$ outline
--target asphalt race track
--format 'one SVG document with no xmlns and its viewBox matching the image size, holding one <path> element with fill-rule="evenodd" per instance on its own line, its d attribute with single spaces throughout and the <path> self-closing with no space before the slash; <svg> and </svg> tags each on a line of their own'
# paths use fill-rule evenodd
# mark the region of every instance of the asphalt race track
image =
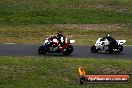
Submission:
<svg viewBox="0 0 132 88">
<path fill-rule="evenodd" d="M 114 54 L 98 53 L 91 53 L 90 50 L 90 46 L 74 46 L 74 52 L 69 56 L 66 57 L 87 57 L 98 58 L 116 58 L 120 59 L 121 58 L 125 58 L 132 59 L 132 46 L 125 46 L 123 52 L 119 54 Z M 0 44 L 0 56 L 39 56 L 37 52 L 37 50 L 40 45 L 36 45 L 24 44 Z M 64 56 L 61 54 L 46 54 L 46 56 L 59 56 L 64 57 L 66 56 Z"/>
</svg>

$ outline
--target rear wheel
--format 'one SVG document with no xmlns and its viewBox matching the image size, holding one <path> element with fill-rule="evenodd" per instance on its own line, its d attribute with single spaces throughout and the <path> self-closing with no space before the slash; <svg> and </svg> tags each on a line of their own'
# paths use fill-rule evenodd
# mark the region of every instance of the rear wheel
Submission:
<svg viewBox="0 0 132 88">
<path fill-rule="evenodd" d="M 115 53 L 113 49 L 114 48 L 109 48 L 108 51 L 109 54 L 111 54 Z"/>
<path fill-rule="evenodd" d="M 65 49 L 64 49 L 62 53 L 65 55 L 70 55 L 73 51 L 73 47 L 74 46 L 70 45 Z"/>
<path fill-rule="evenodd" d="M 95 45 L 94 44 L 91 48 L 91 52 L 93 53 L 97 53 L 99 50 L 98 48 L 97 50 Z"/>
<path fill-rule="evenodd" d="M 118 48 L 121 53 L 123 50 L 123 46 L 121 45 L 120 44 Z"/>
<path fill-rule="evenodd" d="M 48 52 L 48 48 L 46 46 L 44 47 L 39 47 L 38 52 L 41 56 L 43 53 L 43 55 L 47 53 Z"/>
<path fill-rule="evenodd" d="M 117 53 L 121 53 L 123 50 L 123 46 L 121 45 L 119 45 L 118 48 L 119 51 L 115 52 Z"/>
</svg>

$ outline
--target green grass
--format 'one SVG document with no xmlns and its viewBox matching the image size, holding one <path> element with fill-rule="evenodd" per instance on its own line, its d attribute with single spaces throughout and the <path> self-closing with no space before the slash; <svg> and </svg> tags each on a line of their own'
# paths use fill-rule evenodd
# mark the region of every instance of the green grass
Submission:
<svg viewBox="0 0 132 88">
<path fill-rule="evenodd" d="M 85 87 L 94 88 L 131 88 L 132 84 L 131 82 L 126 84 L 96 84 L 80 85 L 77 83 L 76 78 L 78 75 L 78 66 L 80 66 L 80 65 L 86 68 L 86 73 L 89 74 L 132 74 L 132 61 L 127 59 L 122 59 L 118 60 L 117 58 L 110 59 L 106 59 L 100 58 L 101 59 L 91 58 L 70 58 L 55 56 L 57 57 L 50 57 L 46 56 L 38 57 L 13 57 L 1 56 L 0 59 L 0 88 L 44 88 L 87 88 Z"/>
<path fill-rule="evenodd" d="M 112 23 L 132 23 L 132 1 L 130 0 L 106 0 L 108 1 L 104 0 L 100 1 L 101 0 L 64 0 L 38 0 L 14 0 L 4 0 L 0 1 L 0 24 L 3 25 L 22 25 L 41 24 L 72 24 L 89 24 L 87 23 L 93 24 Z"/>
<path fill-rule="evenodd" d="M 44 39 L 50 35 L 54 35 L 56 31 L 61 30 L 65 32 L 63 33 L 71 39 L 75 39 L 77 44 L 83 44 L 87 45 L 94 44 L 97 38 L 105 35 L 110 32 L 116 39 L 127 39 L 127 45 L 132 45 L 132 32 L 131 28 L 132 20 L 132 0 L 0 0 L 0 43 L 10 42 L 19 43 L 27 43 L 38 44 L 42 43 Z M 111 59 L 82 58 L 78 58 L 54 57 L 49 57 L 45 56 L 41 57 L 14 57 L 0 56 L 0 88 L 84 88 L 88 87 L 99 88 L 131 88 L 132 84 L 132 80 L 129 84 L 96 84 L 80 85 L 76 82 L 76 78 L 78 74 L 77 69 L 79 65 L 86 67 L 87 74 L 132 74 L 132 61 L 127 59 L 121 59 L 119 60 L 115 58 Z M 89 25 L 91 26 L 85 26 L 84 24 Z"/>
<path fill-rule="evenodd" d="M 53 25 L 49 24 L 47 25 L 40 25 L 16 26 L 1 26 L 0 29 L 0 43 L 5 43 L 9 42 L 19 43 L 38 44 L 42 43 L 46 37 L 49 37 L 51 35 L 55 35 L 55 34 L 58 30 L 62 30 L 64 34 L 65 35 L 69 38 L 71 39 L 75 39 L 76 41 L 75 45 L 76 44 L 83 45 L 90 45 L 94 44 L 96 40 L 100 37 L 106 36 L 109 33 L 111 33 L 114 38 L 117 39 L 123 39 L 127 40 L 126 46 L 127 45 L 132 45 L 132 35 L 131 25 L 127 25 L 123 26 L 123 24 L 117 25 L 109 25 L 105 24 L 105 25 L 94 24 L 88 25 L 90 24 L 83 25 L 85 24 L 73 24 L 65 25 L 61 24 Z"/>
<path fill-rule="evenodd" d="M 132 19 L 132 1 L 130 0 L 78 0 L 28 0 L 0 0 L 0 43 L 10 42 L 21 43 L 33 43 L 31 44 L 38 43 L 42 43 L 44 39 L 45 38 L 50 35 L 55 33 L 58 30 L 63 30 L 66 35 L 70 35 L 72 40 L 73 39 L 77 40 L 76 44 L 94 44 L 96 39 L 101 36 L 101 37 L 107 34 L 108 33 L 112 33 L 115 38 L 120 39 L 124 39 L 124 37 L 127 41 L 127 45 L 131 45 L 132 43 L 132 38 L 131 33 L 132 33 L 131 29 Z M 88 24 L 96 24 L 109 25 L 107 24 L 113 25 L 118 24 L 120 25 L 118 26 L 122 28 L 109 28 L 106 25 L 105 28 L 99 26 L 97 27 L 92 26 L 94 27 L 86 28 L 85 27 L 79 28 L 78 26 L 74 28 L 67 27 L 65 28 L 60 26 L 56 26 L 53 24 L 75 24 L 79 25 Z M 121 26 L 125 24 L 125 28 Z M 119 29 L 121 30 L 116 30 Z"/>
<path fill-rule="evenodd" d="M 101 37 L 107 34 L 108 33 L 112 33 L 115 38 L 120 39 L 126 39 L 127 41 L 127 45 L 131 45 L 132 43 L 131 27 L 132 21 L 132 1 L 130 0 L 78 0 L 0 0 L 0 43 L 10 42 L 19 43 L 27 43 L 38 44 L 42 43 L 44 39 L 48 36 L 52 34 L 53 35 L 58 30 L 63 30 L 65 35 L 69 35 L 71 39 L 75 39 L 77 41 L 76 44 L 94 44 L 97 38 L 101 36 Z M 74 24 L 78 27 L 72 27 L 75 25 L 72 25 L 68 27 L 57 26 L 54 24 Z M 90 24 L 94 25 L 88 29 L 85 27 L 79 28 L 78 25 L 84 25 L 84 24 L 88 25 Z M 110 28 L 107 27 L 108 24 L 112 25 L 119 24 L 119 29 L 118 27 Z M 105 25 L 105 27 L 104 28 L 96 25 Z M 122 27 L 125 23 L 125 28 L 124 26 Z"/>
</svg>

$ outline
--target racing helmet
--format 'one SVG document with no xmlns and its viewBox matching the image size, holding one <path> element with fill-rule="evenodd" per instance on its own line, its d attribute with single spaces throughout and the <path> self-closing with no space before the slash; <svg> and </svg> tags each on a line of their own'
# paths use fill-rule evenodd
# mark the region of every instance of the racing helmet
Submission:
<svg viewBox="0 0 132 88">
<path fill-rule="evenodd" d="M 57 38 L 61 38 L 63 35 L 62 36 L 62 31 L 58 31 L 58 33 L 56 35 Z"/>
<path fill-rule="evenodd" d="M 111 34 L 108 34 L 107 37 L 112 37 Z"/>
</svg>

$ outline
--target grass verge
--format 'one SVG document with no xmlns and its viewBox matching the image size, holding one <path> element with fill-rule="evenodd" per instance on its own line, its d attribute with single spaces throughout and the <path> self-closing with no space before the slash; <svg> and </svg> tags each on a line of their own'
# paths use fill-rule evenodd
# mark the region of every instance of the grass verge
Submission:
<svg viewBox="0 0 132 88">
<path fill-rule="evenodd" d="M 1 56 L 0 59 L 0 87 L 3 88 L 32 88 L 57 88 L 84 88 L 88 87 L 93 88 L 131 88 L 132 84 L 131 82 L 127 84 L 96 84 L 80 85 L 76 82 L 76 78 L 78 74 L 78 66 L 80 65 L 86 68 L 86 73 L 89 74 L 132 74 L 132 61 L 127 59 L 120 59 L 120 60 L 115 58 L 113 59 L 106 59 L 86 58 L 76 58 L 56 57 L 49 57 L 45 56 L 41 57 L 14 57 L 8 56 L 10 57 L 5 56 Z"/>
<path fill-rule="evenodd" d="M 76 44 L 83 45 L 89 45 L 94 44 L 96 40 L 100 37 L 106 36 L 108 33 L 112 34 L 112 36 L 116 39 L 123 39 L 127 40 L 126 46 L 127 45 L 132 45 L 132 35 L 131 25 L 121 24 L 55 24 L 53 25 L 49 24 L 47 25 L 32 25 L 24 26 L 26 25 L 20 26 L 0 26 L 0 43 L 8 43 L 6 42 L 20 43 L 37 44 L 43 43 L 44 39 L 47 37 L 52 36 L 50 35 L 55 35 L 58 30 L 62 30 L 64 34 L 65 35 L 69 38 L 71 39 L 75 39 L 76 41 L 75 45 Z"/>
</svg>

